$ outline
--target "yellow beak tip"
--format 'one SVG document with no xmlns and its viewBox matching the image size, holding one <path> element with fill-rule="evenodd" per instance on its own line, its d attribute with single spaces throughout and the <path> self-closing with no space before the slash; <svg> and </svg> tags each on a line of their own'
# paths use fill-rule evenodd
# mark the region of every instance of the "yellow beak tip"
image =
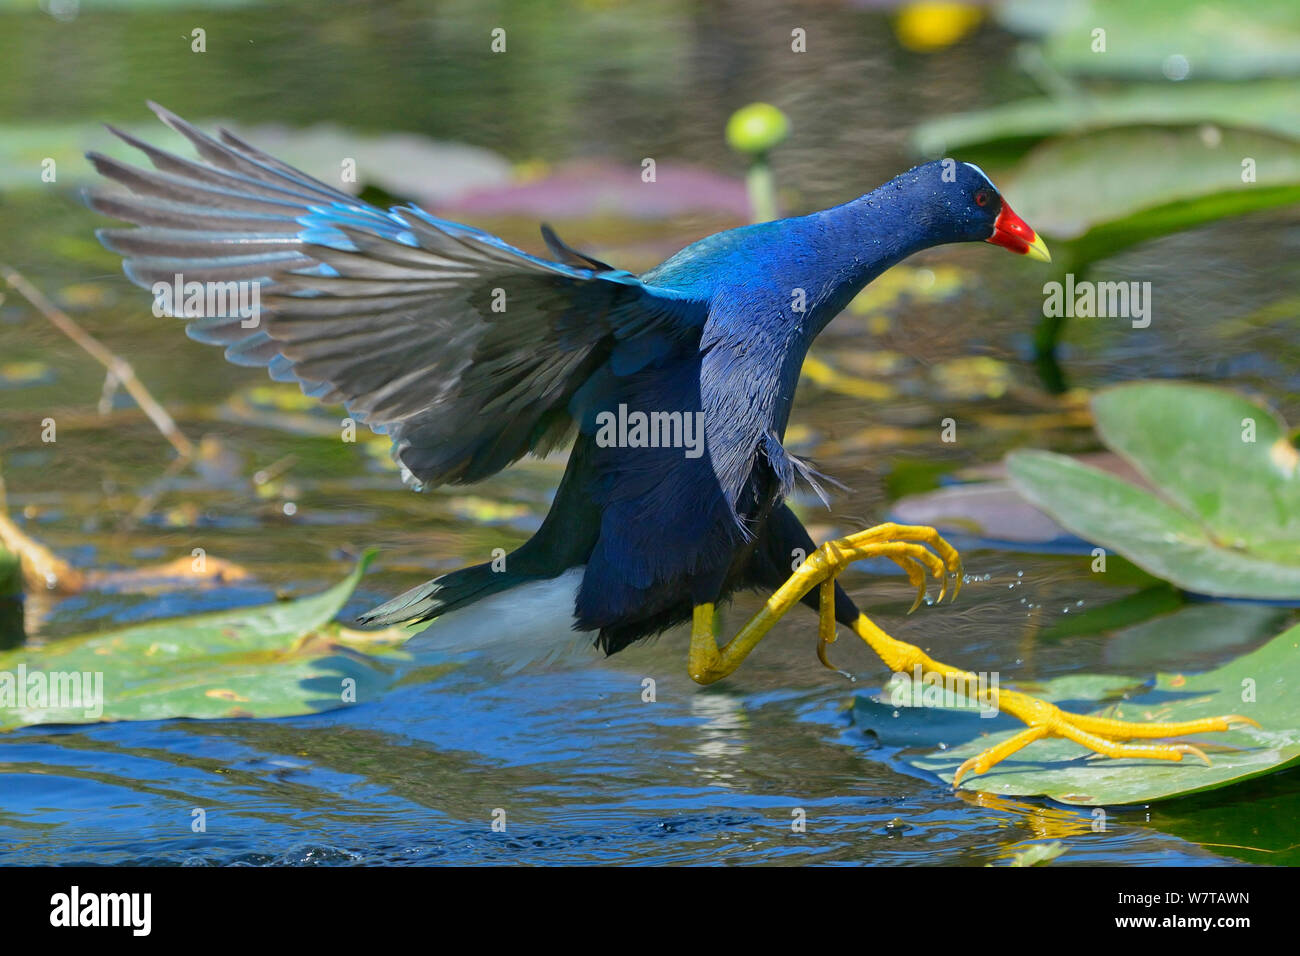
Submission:
<svg viewBox="0 0 1300 956">
<path fill-rule="evenodd" d="M 1025 254 L 1030 258 L 1049 263 L 1052 261 L 1050 252 L 1042 237 L 1036 235 L 1034 240 L 1029 246 Z"/>
</svg>

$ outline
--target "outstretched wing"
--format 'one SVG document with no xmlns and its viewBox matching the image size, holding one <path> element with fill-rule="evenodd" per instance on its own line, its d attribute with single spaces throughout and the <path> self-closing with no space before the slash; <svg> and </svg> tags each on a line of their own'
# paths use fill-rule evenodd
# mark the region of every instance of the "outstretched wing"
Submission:
<svg viewBox="0 0 1300 956">
<path fill-rule="evenodd" d="M 194 144 L 201 161 L 176 156 L 114 129 L 114 134 L 146 155 L 154 170 L 132 166 L 94 152 L 87 155 L 98 171 L 130 192 L 97 190 L 86 197 L 93 209 L 141 227 L 102 229 L 97 234 L 107 247 L 125 256 L 125 273 L 138 285 L 255 282 L 262 311 L 255 321 L 233 306 L 188 319 L 187 334 L 199 341 L 221 345 L 236 364 L 266 366 L 275 380 L 300 382 L 305 393 L 345 405 L 351 415 L 393 438 L 395 459 L 422 484 L 470 483 L 496 472 L 531 450 L 542 454 L 568 437 L 572 423 L 567 406 L 573 394 L 608 357 L 616 342 L 647 333 L 672 336 L 698 334 L 708 306 L 571 251 L 547 230 L 547 244 L 564 252 L 564 263 L 534 257 L 481 230 L 441 220 L 412 205 L 382 211 L 308 176 L 223 131 L 215 139 L 151 102 L 159 118 Z"/>
</svg>

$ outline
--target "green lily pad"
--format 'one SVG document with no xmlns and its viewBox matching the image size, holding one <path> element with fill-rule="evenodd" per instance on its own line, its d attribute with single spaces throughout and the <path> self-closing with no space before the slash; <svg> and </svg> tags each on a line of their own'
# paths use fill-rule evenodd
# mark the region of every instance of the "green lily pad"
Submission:
<svg viewBox="0 0 1300 956">
<path fill-rule="evenodd" d="M 1170 383 L 1140 383 L 1103 390 L 1092 401 L 1099 434 L 1108 446 L 1132 463 L 1155 490 L 1150 491 L 1064 456 L 1038 451 L 1017 451 L 1006 458 L 1013 486 L 1027 499 L 1080 537 L 1115 551 L 1144 570 L 1188 590 L 1214 596 L 1282 600 L 1300 600 L 1300 457 L 1289 440 L 1287 426 L 1268 409 L 1232 392 L 1218 388 Z"/>
<path fill-rule="evenodd" d="M 1188 757 L 1179 762 L 1129 759 L 1094 758 L 1084 747 L 1055 737 L 1035 742 L 979 776 L 966 776 L 962 786 L 1008 796 L 1045 796 L 1064 803 L 1080 805 L 1117 805 L 1149 802 L 1223 787 L 1300 764 L 1300 627 L 1296 625 L 1258 649 L 1215 670 L 1199 675 L 1160 674 L 1151 688 L 1097 711 L 1098 715 L 1129 720 L 1183 721 L 1235 713 L 1257 720 L 1261 727 L 1198 735 L 1192 741 L 1212 758 L 1212 767 Z M 944 749 L 902 758 L 912 766 L 949 782 L 960 763 L 1020 731 L 1021 726 L 979 734 L 993 720 L 982 720 L 968 713 L 961 715 L 978 736 L 952 746 L 952 739 L 930 741 L 948 744 Z M 1021 684 L 1020 688 L 1063 703 L 1082 698 L 1104 699 L 1124 678 L 1077 675 L 1045 683 L 1040 689 Z M 854 718 L 873 712 L 855 703 Z M 1085 713 L 1088 708 L 1075 705 L 1071 709 Z"/>
<path fill-rule="evenodd" d="M 1295 110 L 1296 84 L 1291 80 L 1263 80 L 1248 83 L 1141 85 L 1110 91 L 1085 92 L 1075 96 L 1039 97 L 1011 102 L 985 110 L 949 115 L 919 125 L 912 135 L 913 148 L 923 155 L 934 157 L 1006 141 L 1033 141 L 1064 134 L 1078 134 L 1107 128 L 1131 126 L 1196 126 L 1207 124 L 1259 131 L 1291 138 L 1300 138 L 1300 111 Z"/>
<path fill-rule="evenodd" d="M 1249 4 L 1210 0 L 1077 0 L 1069 3 L 1044 3 L 1040 0 L 1010 0 L 997 6 L 999 20 L 1010 28 L 1042 35 L 1042 55 L 1048 66 L 1061 72 L 1078 75 L 1156 79 L 1236 79 L 1300 73 L 1300 10 L 1292 0 L 1253 0 Z M 1106 52 L 1094 52 L 1093 31 L 1098 28 L 1106 29 Z"/>
<path fill-rule="evenodd" d="M 1211 386 L 1156 382 L 1121 385 L 1097 393 L 1092 402 L 1097 431 L 1106 445 L 1134 465 L 1150 484 L 1179 509 L 1199 516 L 1218 538 L 1236 548 L 1275 553 L 1279 559 L 1300 562 L 1300 454 L 1290 442 L 1289 426 L 1272 410 L 1230 390 Z"/>
<path fill-rule="evenodd" d="M 1076 268 L 1141 242 L 1222 218 L 1300 202 L 1300 142 L 1260 132 L 1235 129 L 1160 128 L 1136 127 L 1112 129 L 1048 141 L 1030 152 L 1011 176 L 1005 191 L 1017 213 L 1049 239 L 1052 252 L 1064 268 Z M 1243 161 L 1254 160 L 1254 182 L 1243 182 Z"/>
<path fill-rule="evenodd" d="M 394 630 L 369 634 L 347 631 L 330 623 L 354 590 L 371 558 L 368 553 L 346 579 L 321 594 L 284 602 L 182 618 L 156 621 L 107 633 L 61 639 L 39 647 L 23 647 L 0 653 L 0 730 L 35 724 L 76 724 L 108 721 L 183 718 L 281 717 L 321 712 L 372 698 L 387 685 L 407 632 Z M 70 682 L 62 695 L 38 694 L 38 686 L 53 688 L 58 675 L 88 675 L 76 684 L 83 696 L 72 697 Z"/>
</svg>

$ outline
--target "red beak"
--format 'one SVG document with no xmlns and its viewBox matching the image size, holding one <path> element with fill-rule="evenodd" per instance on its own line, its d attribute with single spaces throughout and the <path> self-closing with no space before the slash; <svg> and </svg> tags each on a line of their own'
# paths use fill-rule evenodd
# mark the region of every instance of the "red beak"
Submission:
<svg viewBox="0 0 1300 956">
<path fill-rule="evenodd" d="M 986 241 L 1006 248 L 1013 252 L 1043 261 L 1051 262 L 1050 254 L 1045 243 L 1026 222 L 1013 211 L 1004 201 L 1002 208 L 994 224 L 994 232 Z"/>
</svg>

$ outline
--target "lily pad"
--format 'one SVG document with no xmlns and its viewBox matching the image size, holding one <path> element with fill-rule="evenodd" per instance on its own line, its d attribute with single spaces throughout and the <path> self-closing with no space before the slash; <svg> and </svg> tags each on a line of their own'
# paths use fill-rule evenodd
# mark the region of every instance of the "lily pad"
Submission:
<svg viewBox="0 0 1300 956">
<path fill-rule="evenodd" d="M 1262 727 L 1199 735 L 1192 741 L 1212 758 L 1212 767 L 1187 757 L 1181 762 L 1096 758 L 1079 745 L 1055 737 L 1038 741 L 978 776 L 964 777 L 963 786 L 1007 796 L 1045 796 L 1070 805 L 1115 805 L 1143 803 L 1215 789 L 1300 764 L 1300 625 L 1277 636 L 1259 649 L 1205 674 L 1159 674 L 1152 689 L 1136 693 L 1097 711 L 1098 715 L 1130 720 L 1182 721 L 1234 713 L 1256 719 Z M 909 765 L 949 782 L 963 761 L 1017 733 L 1021 725 L 983 735 L 988 725 L 1008 719 L 1003 715 L 985 721 L 967 712 L 963 716 L 975 737 L 958 744 L 935 738 L 928 742 L 948 747 L 920 755 L 902 757 Z M 1035 688 L 1021 687 L 1067 706 L 1081 698 L 1106 699 L 1106 688 L 1124 684 L 1124 678 L 1089 675 L 1065 677 Z M 870 709 L 860 701 L 854 707 L 855 723 L 870 720 L 883 704 Z M 1076 704 L 1070 709 L 1087 712 Z"/>
<path fill-rule="evenodd" d="M 1040 451 L 1018 451 L 1008 456 L 1007 465 L 1014 486 L 1028 500 L 1080 537 L 1115 551 L 1143 569 L 1186 590 L 1214 596 L 1293 601 L 1300 597 L 1300 456 L 1289 440 L 1287 426 L 1270 410 L 1232 392 L 1214 387 L 1168 383 L 1139 383 L 1106 389 L 1092 400 L 1098 431 L 1109 447 L 1131 462 L 1154 490 L 1148 490 L 1064 456 Z"/>
<path fill-rule="evenodd" d="M 1006 190 L 1017 212 L 1050 240 L 1051 249 L 1064 268 L 1077 268 L 1141 242 L 1222 218 L 1300 202 L 1300 142 L 1264 133 L 1235 129 L 1160 128 L 1136 127 L 1112 129 L 1048 141 L 1029 153 L 1013 173 Z M 1254 182 L 1243 182 L 1246 160 L 1253 161 Z"/>
<path fill-rule="evenodd" d="M 1040 510 L 1035 508 L 1005 482 L 979 482 L 958 484 L 899 499 L 891 509 L 890 519 L 906 524 L 918 524 L 935 527 L 943 533 L 972 540 L 983 546 L 1005 546 L 1009 544 L 1027 549 L 1057 550 L 1067 553 L 1081 551 L 1085 544 Z"/>
<path fill-rule="evenodd" d="M 294 600 L 179 619 L 161 620 L 106 633 L 55 640 L 43 646 L 0 652 L 0 730 L 35 724 L 75 724 L 109 721 L 184 718 L 280 717 L 315 713 L 370 699 L 391 680 L 391 662 L 408 633 L 397 629 L 369 634 L 348 631 L 330 623 L 354 590 L 371 558 L 367 554 L 347 578 L 321 594 Z M 63 693 L 49 692 L 62 679 Z"/>
<path fill-rule="evenodd" d="M 1217 78 L 1238 80 L 1252 77 L 1300 73 L 1300 10 L 1292 0 L 1254 0 L 1247 4 L 1216 0 L 1078 0 L 1068 3 L 1044 3 L 1040 0 L 1011 0 L 998 6 L 998 18 L 1008 28 L 1042 34 L 1042 57 L 1051 68 L 1068 74 L 1172 80 Z M 1098 28 L 1105 29 L 1105 52 L 1094 49 L 1094 32 Z"/>
<path fill-rule="evenodd" d="M 913 146 L 920 154 L 933 157 L 1005 141 L 1032 141 L 1063 134 L 1076 134 L 1108 128 L 1130 126 L 1196 126 L 1210 124 L 1300 138 L 1300 113 L 1295 108 L 1296 86 L 1293 80 L 1263 80 L 1249 83 L 1142 85 L 1111 91 L 1086 92 L 1073 96 L 1042 97 L 1020 100 L 987 109 L 941 117 L 918 126 L 912 135 Z"/>
</svg>

